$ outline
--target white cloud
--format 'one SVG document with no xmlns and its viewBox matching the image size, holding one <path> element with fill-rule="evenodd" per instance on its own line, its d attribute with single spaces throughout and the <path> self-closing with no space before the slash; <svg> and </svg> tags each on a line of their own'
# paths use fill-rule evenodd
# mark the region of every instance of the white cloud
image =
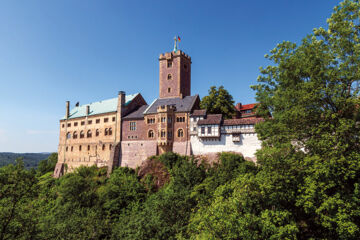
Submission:
<svg viewBox="0 0 360 240">
<path fill-rule="evenodd" d="M 28 130 L 25 132 L 29 135 L 50 135 L 57 134 L 57 131 L 49 130 Z"/>
</svg>

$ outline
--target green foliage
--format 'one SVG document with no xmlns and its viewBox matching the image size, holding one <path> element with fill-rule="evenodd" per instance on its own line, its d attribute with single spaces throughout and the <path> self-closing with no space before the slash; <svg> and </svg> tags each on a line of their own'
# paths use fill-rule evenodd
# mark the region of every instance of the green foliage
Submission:
<svg viewBox="0 0 360 240">
<path fill-rule="evenodd" d="M 24 167 L 28 169 L 31 168 L 36 168 L 41 160 L 48 158 L 51 155 L 48 153 L 16 153 L 4 152 L 0 152 L 0 167 L 5 166 L 9 164 L 16 164 L 16 159 L 21 158 L 23 158 L 24 166 Z"/>
<path fill-rule="evenodd" d="M 52 153 L 48 158 L 39 162 L 38 167 L 37 169 L 40 175 L 42 175 L 48 172 L 53 172 L 55 168 L 56 164 L 58 160 L 58 154 L 56 153 Z"/>
<path fill-rule="evenodd" d="M 209 91 L 209 95 L 202 98 L 200 105 L 201 109 L 206 109 L 207 113 L 216 114 L 223 114 L 224 119 L 225 118 L 232 118 L 232 117 L 235 113 L 234 103 L 233 98 L 226 89 L 225 90 L 223 86 L 220 86 L 217 90 L 216 86 L 211 86 L 210 90 Z"/>
</svg>

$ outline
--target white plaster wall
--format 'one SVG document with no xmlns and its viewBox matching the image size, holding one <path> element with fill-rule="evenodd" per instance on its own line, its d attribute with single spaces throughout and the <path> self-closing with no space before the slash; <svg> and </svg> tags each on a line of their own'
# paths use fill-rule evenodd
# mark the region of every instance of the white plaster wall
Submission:
<svg viewBox="0 0 360 240">
<path fill-rule="evenodd" d="M 238 152 L 242 153 L 244 157 L 248 157 L 252 158 L 255 157 L 255 151 L 261 148 L 261 141 L 257 137 L 256 133 L 250 133 L 245 134 L 240 134 L 240 142 L 232 142 L 232 134 L 221 134 L 221 139 L 211 140 L 202 140 L 196 136 L 191 136 L 191 147 L 194 155 L 198 155 L 210 153 L 225 152 L 231 151 L 234 152 Z"/>
</svg>

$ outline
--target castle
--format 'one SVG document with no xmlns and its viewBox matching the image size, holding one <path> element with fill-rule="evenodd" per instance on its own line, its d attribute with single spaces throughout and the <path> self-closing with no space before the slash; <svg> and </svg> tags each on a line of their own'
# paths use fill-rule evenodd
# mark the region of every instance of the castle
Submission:
<svg viewBox="0 0 360 240">
<path fill-rule="evenodd" d="M 225 151 L 238 152 L 249 158 L 254 158 L 255 151 L 261 146 L 254 129 L 254 125 L 263 119 L 255 117 L 253 112 L 255 104 L 242 105 L 236 104 L 237 115 L 236 119 L 223 119 L 222 114 L 208 114 L 199 107 L 200 99 L 198 95 L 191 95 L 191 57 L 180 50 L 174 49 L 174 51 L 159 55 L 159 97 L 148 105 L 140 93 L 126 95 L 124 91 L 119 92 L 117 97 L 110 99 L 83 105 L 76 104 L 74 108 L 70 109 L 70 102 L 66 101 L 66 114 L 60 121 L 60 133 L 58 151 L 58 162 L 55 168 L 54 177 L 59 177 L 65 173 L 83 165 L 90 166 L 107 167 L 110 173 L 115 166 L 127 166 L 134 169 L 150 156 L 157 155 L 170 151 L 185 155 L 200 155 Z"/>
</svg>

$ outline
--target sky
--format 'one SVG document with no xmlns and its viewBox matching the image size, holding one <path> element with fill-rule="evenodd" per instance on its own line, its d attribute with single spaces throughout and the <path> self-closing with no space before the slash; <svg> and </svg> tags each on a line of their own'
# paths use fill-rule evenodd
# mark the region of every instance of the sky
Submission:
<svg viewBox="0 0 360 240">
<path fill-rule="evenodd" d="M 287 41 L 298 43 L 316 27 L 326 27 L 326 19 L 330 17 L 333 8 L 340 1 L 330 0 L 232 0 L 213 1 L 187 0 L 176 1 L 168 0 L 139 1 L 103 0 L 0 0 L 0 152 L 57 152 L 59 136 L 59 120 L 65 115 L 65 101 L 70 100 L 72 108 L 77 101 L 83 104 L 116 97 L 119 90 L 130 94 L 140 92 L 147 102 L 151 103 L 158 95 L 158 81 L 159 73 L 158 60 L 159 54 L 171 51 L 173 47 L 173 38 L 177 35 L 181 36 L 180 49 L 192 57 L 192 94 L 206 96 L 210 86 L 224 86 L 238 103 L 255 103 L 255 93 L 249 86 L 256 84 L 260 66 L 273 64 L 263 57 L 280 42 Z"/>
</svg>

